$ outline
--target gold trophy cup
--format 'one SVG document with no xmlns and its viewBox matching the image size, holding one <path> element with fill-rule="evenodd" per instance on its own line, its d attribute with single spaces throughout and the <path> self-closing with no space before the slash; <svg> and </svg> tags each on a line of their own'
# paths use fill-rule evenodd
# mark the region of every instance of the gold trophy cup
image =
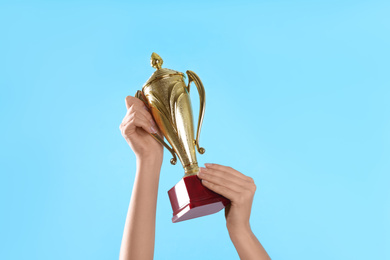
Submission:
<svg viewBox="0 0 390 260">
<path fill-rule="evenodd" d="M 202 185 L 200 179 L 196 176 L 199 171 L 199 167 L 197 162 L 195 148 L 201 154 L 205 153 L 205 149 L 199 146 L 199 137 L 205 110 L 205 91 L 202 83 L 199 78 L 194 72 L 187 70 L 188 80 L 188 85 L 186 85 L 184 80 L 185 76 L 184 73 L 165 68 L 161 68 L 163 61 L 158 54 L 153 53 L 151 57 L 151 66 L 157 69 L 143 86 L 142 91 L 137 91 L 136 97 L 142 100 L 149 109 L 157 125 L 170 146 L 157 134 L 151 134 L 156 140 L 169 150 L 172 155 L 171 164 L 175 165 L 177 161 L 176 154 L 181 162 L 184 169 L 185 175 L 168 193 L 171 203 L 173 211 L 173 215 L 172 222 L 177 222 L 216 213 L 225 207 L 230 201 L 222 196 L 213 192 Z M 196 140 L 194 137 L 194 127 L 191 103 L 189 94 L 191 82 L 194 82 L 198 90 L 200 101 L 199 115 L 196 136 Z"/>
</svg>

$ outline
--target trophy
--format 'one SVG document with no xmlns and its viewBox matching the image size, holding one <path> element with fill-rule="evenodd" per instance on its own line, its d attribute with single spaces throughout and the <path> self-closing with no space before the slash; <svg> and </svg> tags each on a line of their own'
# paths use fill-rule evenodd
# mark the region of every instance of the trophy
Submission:
<svg viewBox="0 0 390 260">
<path fill-rule="evenodd" d="M 172 188 L 168 192 L 173 212 L 172 222 L 174 223 L 215 213 L 221 210 L 231 202 L 228 199 L 210 190 L 202 185 L 201 181 L 197 176 L 199 169 L 196 157 L 196 153 L 195 149 L 201 154 L 205 153 L 205 149 L 199 146 L 199 137 L 205 110 L 205 91 L 202 83 L 199 78 L 194 72 L 187 70 L 186 73 L 188 77 L 188 85 L 186 85 L 184 80 L 185 76 L 184 73 L 165 68 L 161 68 L 163 61 L 158 54 L 153 53 L 151 57 L 151 64 L 156 70 L 144 85 L 141 91 L 137 90 L 136 97 L 142 100 L 149 109 L 157 125 L 170 146 L 157 134 L 151 134 L 154 138 L 166 148 L 172 155 L 171 164 L 175 165 L 178 157 L 184 169 L 185 174 L 183 178 Z M 194 127 L 191 103 L 189 94 L 191 82 L 194 82 L 198 90 L 200 101 L 199 115 L 196 136 L 194 140 Z"/>
</svg>

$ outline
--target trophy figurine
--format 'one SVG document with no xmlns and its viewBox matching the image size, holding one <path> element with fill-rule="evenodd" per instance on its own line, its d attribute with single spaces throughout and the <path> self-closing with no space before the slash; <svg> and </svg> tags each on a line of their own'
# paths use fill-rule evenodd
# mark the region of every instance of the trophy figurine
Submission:
<svg viewBox="0 0 390 260">
<path fill-rule="evenodd" d="M 172 188 L 168 192 L 173 212 L 172 222 L 174 223 L 215 213 L 222 209 L 231 202 L 224 197 L 214 192 L 203 186 L 197 175 L 199 168 L 197 161 L 195 148 L 201 154 L 205 153 L 205 149 L 199 146 L 199 137 L 205 109 L 205 91 L 202 83 L 199 78 L 194 72 L 187 70 L 188 80 L 188 85 L 184 83 L 185 74 L 180 72 L 165 68 L 161 68 L 163 61 L 158 54 L 153 53 L 151 57 L 151 64 L 156 70 L 144 85 L 141 91 L 137 91 L 136 97 L 142 100 L 149 109 L 157 125 L 170 146 L 157 134 L 151 134 L 154 138 L 166 148 L 172 155 L 171 164 L 176 164 L 178 157 L 184 169 L 185 174 L 183 178 Z M 198 90 L 200 101 L 200 108 L 196 136 L 196 140 L 194 137 L 194 128 L 192 110 L 189 93 L 191 82 L 194 82 Z"/>
</svg>

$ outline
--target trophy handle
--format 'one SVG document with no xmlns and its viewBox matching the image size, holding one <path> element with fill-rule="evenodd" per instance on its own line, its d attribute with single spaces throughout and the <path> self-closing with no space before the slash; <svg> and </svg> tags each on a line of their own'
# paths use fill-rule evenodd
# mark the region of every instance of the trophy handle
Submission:
<svg viewBox="0 0 390 260">
<path fill-rule="evenodd" d="M 173 157 L 170 161 L 171 164 L 174 165 L 176 164 L 177 160 L 177 158 L 173 149 L 166 143 L 165 142 L 157 133 L 149 133 L 154 139 L 166 148 L 171 153 Z M 144 102 L 144 103 L 148 108 L 148 104 L 145 99 L 142 93 L 142 91 L 138 90 L 135 95 L 135 97 L 139 99 Z"/>
<path fill-rule="evenodd" d="M 197 149 L 200 154 L 204 154 L 205 153 L 205 149 L 199 146 L 199 140 L 200 132 L 204 116 L 205 108 L 205 90 L 203 85 L 201 81 L 197 75 L 193 72 L 189 70 L 186 71 L 186 72 L 188 76 L 188 84 L 187 88 L 188 94 L 190 91 L 190 85 L 192 81 L 194 82 L 198 90 L 200 100 L 199 115 L 198 121 L 196 138 L 195 143 Z"/>
</svg>

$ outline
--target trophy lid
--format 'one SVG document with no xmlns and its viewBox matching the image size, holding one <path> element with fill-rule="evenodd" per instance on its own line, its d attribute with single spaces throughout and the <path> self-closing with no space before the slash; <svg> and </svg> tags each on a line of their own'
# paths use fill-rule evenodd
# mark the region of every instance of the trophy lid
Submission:
<svg viewBox="0 0 390 260">
<path fill-rule="evenodd" d="M 172 75 L 182 75 L 184 78 L 185 76 L 183 73 L 173 70 L 165 68 L 161 68 L 163 61 L 161 57 L 157 54 L 153 52 L 151 56 L 151 61 L 150 59 L 151 65 L 151 66 L 157 69 L 151 76 L 144 85 L 144 87 L 151 84 L 151 83 L 160 79 L 168 77 Z"/>
</svg>

